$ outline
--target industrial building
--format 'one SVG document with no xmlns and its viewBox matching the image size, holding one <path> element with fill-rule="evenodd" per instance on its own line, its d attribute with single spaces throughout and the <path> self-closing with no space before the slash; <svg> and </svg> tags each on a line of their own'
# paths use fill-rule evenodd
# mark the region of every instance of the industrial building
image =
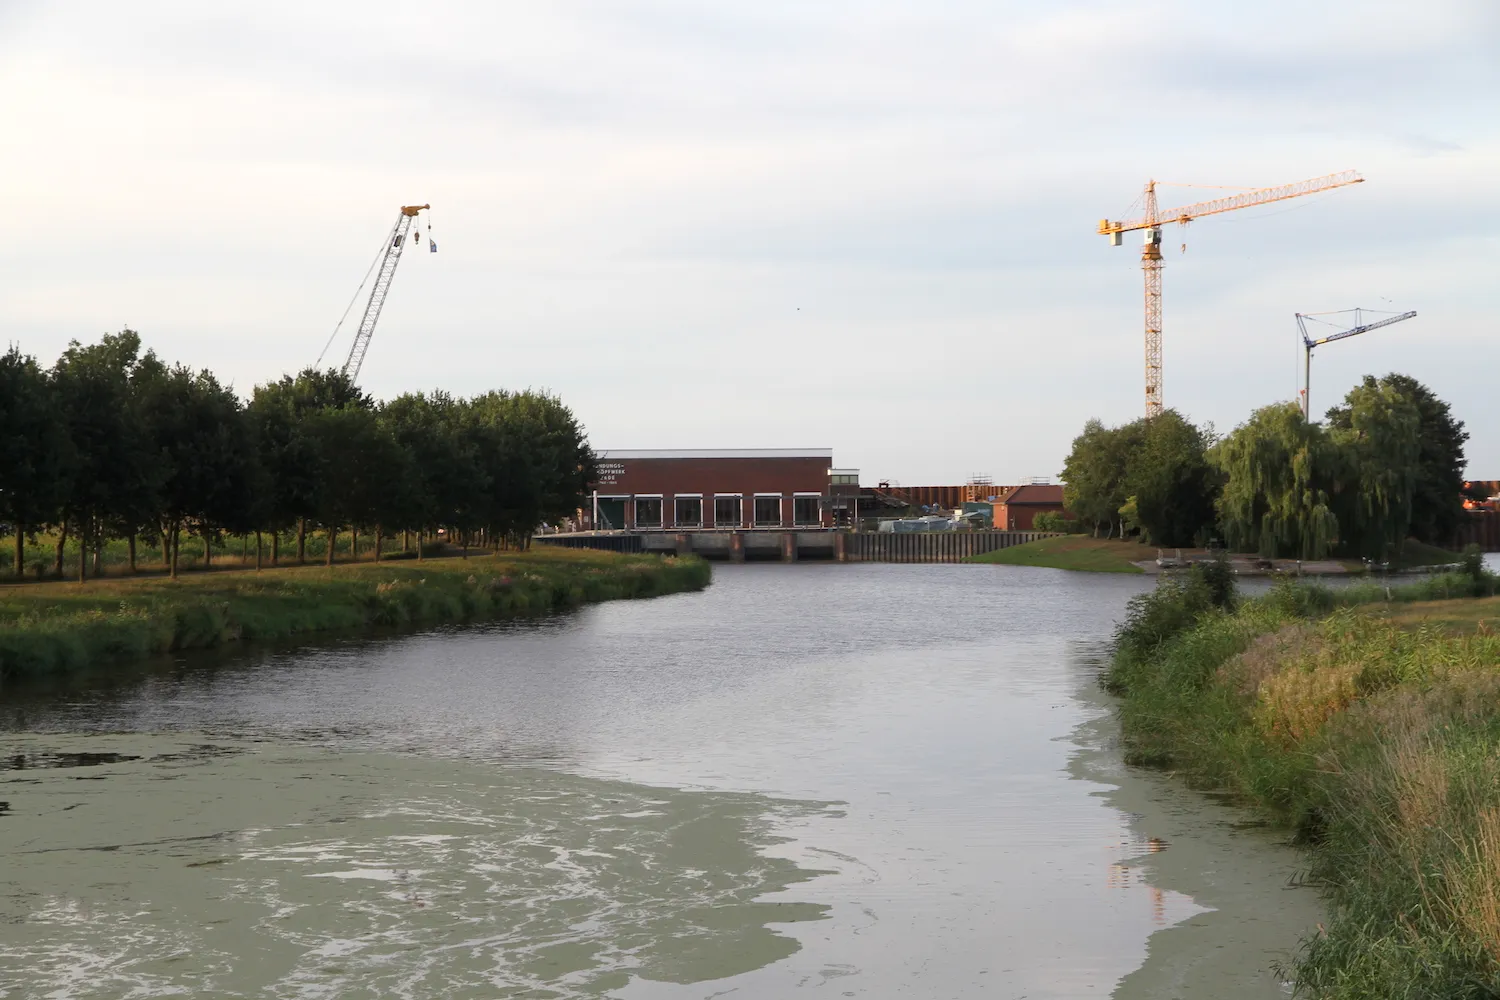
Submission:
<svg viewBox="0 0 1500 1000">
<path fill-rule="evenodd" d="M 858 470 L 832 469 L 832 449 L 716 449 L 708 450 L 608 450 L 597 453 L 598 480 L 584 521 L 598 530 L 665 530 L 830 527 L 834 524 L 834 497 L 848 492 L 851 481 L 857 489 Z"/>
</svg>

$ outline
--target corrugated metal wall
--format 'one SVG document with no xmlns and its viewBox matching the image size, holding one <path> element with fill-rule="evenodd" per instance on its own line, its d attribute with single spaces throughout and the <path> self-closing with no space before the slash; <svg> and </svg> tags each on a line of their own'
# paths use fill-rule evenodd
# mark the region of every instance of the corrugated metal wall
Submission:
<svg viewBox="0 0 1500 1000">
<path fill-rule="evenodd" d="M 1471 511 L 1465 513 L 1460 522 L 1456 547 L 1461 548 L 1471 543 L 1478 544 L 1481 550 L 1488 552 L 1500 552 L 1500 511 Z"/>
<path fill-rule="evenodd" d="M 861 533 L 848 536 L 848 561 L 903 562 L 923 563 L 940 562 L 957 562 L 969 556 L 981 554 L 1047 537 L 1048 533 L 1036 532 L 985 531 L 961 532 L 879 533 Z"/>
</svg>

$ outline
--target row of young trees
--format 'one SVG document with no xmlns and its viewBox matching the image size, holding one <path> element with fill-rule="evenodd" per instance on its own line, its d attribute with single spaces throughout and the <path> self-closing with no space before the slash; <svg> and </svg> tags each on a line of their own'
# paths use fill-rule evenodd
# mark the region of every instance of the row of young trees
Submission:
<svg viewBox="0 0 1500 1000">
<path fill-rule="evenodd" d="M 1462 514 L 1465 429 L 1446 404 L 1419 381 L 1393 373 L 1381 379 L 1368 376 L 1319 422 L 1308 421 L 1294 402 L 1266 406 L 1221 440 L 1210 425 L 1198 428 L 1174 411 L 1111 429 L 1092 419 L 1074 443 L 1063 472 L 1066 505 L 1084 526 L 1107 536 L 1137 532 L 1146 541 L 1165 546 L 1204 545 L 1217 537 L 1234 550 L 1311 559 L 1335 553 L 1383 560 L 1395 554 L 1408 536 L 1433 545 L 1450 544 Z"/>
<path fill-rule="evenodd" d="M 308 530 L 329 532 L 328 560 L 341 530 L 374 533 L 377 542 L 398 532 L 452 532 L 525 542 L 538 524 L 573 514 L 594 476 L 594 457 L 576 417 L 558 399 L 545 393 L 496 391 L 465 400 L 440 392 L 407 394 L 379 404 L 338 372 L 309 370 L 255 388 L 248 404 L 211 373 L 165 363 L 153 351 L 142 352 L 139 334 L 127 329 L 86 346 L 75 341 L 50 370 L 13 346 L 0 359 L 0 519 L 15 533 L 15 571 L 23 572 L 26 541 L 49 529 L 57 533 L 57 573 L 69 535 L 80 543 L 79 578 L 108 538 L 128 539 L 133 572 L 137 536 L 160 538 L 164 558 L 175 576 L 182 534 L 200 536 L 206 557 L 220 534 L 271 536 L 274 561 L 282 534 L 296 533 L 298 561 L 303 561 Z"/>
</svg>

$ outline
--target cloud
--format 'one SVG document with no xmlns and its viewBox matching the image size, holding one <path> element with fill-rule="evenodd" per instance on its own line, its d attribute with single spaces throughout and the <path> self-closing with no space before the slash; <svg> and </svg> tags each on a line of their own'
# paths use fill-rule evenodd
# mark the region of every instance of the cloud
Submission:
<svg viewBox="0 0 1500 1000">
<path fill-rule="evenodd" d="M 1434 317 L 1428 349 L 1390 357 L 1450 392 L 1456 410 L 1476 427 L 1500 423 L 1500 399 L 1468 374 L 1498 361 L 1485 336 L 1497 307 L 1494 174 L 1500 163 L 1497 15 L 1487 3 L 1260 4 L 1255 11 L 1176 0 L 1027 3 L 769 2 L 738 8 L 665 0 L 631 3 L 263 4 L 235 7 L 146 0 L 138 4 L 4 5 L 0 15 L 0 86 L 22 98 L 0 105 L 0 157 L 6 163 L 13 239 L 0 242 L 0 334 L 50 361 L 68 340 L 133 323 L 163 355 L 214 368 L 243 389 L 315 357 L 401 203 L 430 200 L 442 254 L 403 263 L 364 374 L 378 395 L 434 386 L 550 385 L 576 406 L 599 441 L 613 446 L 831 444 L 878 476 L 951 482 L 978 468 L 1005 479 L 1055 468 L 1084 418 L 1131 419 L 1140 409 L 1140 278 L 1136 256 L 1093 235 L 1097 218 L 1120 215 L 1147 178 L 1266 186 L 1355 166 L 1370 179 L 1360 188 L 1205 220 L 1168 239 L 1189 246 L 1167 269 L 1167 400 L 1227 429 L 1265 399 L 1287 396 L 1291 312 L 1398 299 Z M 1500 443 L 1475 434 L 1474 469 L 1500 468 Z M 1351 367 L 1407 343 L 1393 338 L 1348 350 Z M 1346 374 L 1330 359 L 1328 391 Z M 884 413 L 916 428 L 894 434 Z"/>
</svg>

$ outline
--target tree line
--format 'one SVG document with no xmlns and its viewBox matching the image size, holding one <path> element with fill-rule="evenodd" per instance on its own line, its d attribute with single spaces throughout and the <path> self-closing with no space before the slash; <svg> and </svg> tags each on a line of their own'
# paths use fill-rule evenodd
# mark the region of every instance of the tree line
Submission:
<svg viewBox="0 0 1500 1000">
<path fill-rule="evenodd" d="M 165 566 L 175 577 L 183 535 L 199 537 L 207 563 L 215 541 L 225 534 L 270 539 L 272 563 L 279 561 L 281 540 L 295 538 L 297 561 L 305 561 L 308 531 L 328 533 L 327 561 L 343 531 L 373 534 L 377 560 L 382 540 L 403 532 L 430 537 L 441 529 L 462 538 L 507 539 L 524 546 L 536 525 L 574 514 L 595 474 L 594 457 L 576 417 L 557 398 L 546 393 L 494 391 L 465 400 L 442 392 L 407 394 L 379 403 L 337 371 L 306 370 L 254 388 L 248 403 L 209 372 L 169 363 L 142 347 L 138 333 L 126 330 L 87 345 L 74 341 L 49 370 L 13 345 L 0 359 L 0 519 L 15 534 L 15 573 L 24 573 L 26 544 L 46 530 L 57 534 L 55 571 L 62 576 L 64 548 L 71 536 L 79 548 L 78 579 L 100 571 L 100 552 L 107 539 L 127 539 L 131 572 L 136 570 L 136 541 L 141 535 L 159 541 Z"/>
<path fill-rule="evenodd" d="M 1440 547 L 1452 543 L 1462 516 L 1465 428 L 1445 403 L 1414 378 L 1394 373 L 1378 379 L 1369 375 L 1319 422 L 1305 419 L 1297 403 L 1278 403 L 1256 410 L 1246 422 L 1221 439 L 1211 425 L 1197 427 L 1175 411 L 1111 428 L 1091 419 L 1074 442 L 1063 471 L 1065 504 L 1083 528 L 1106 537 L 1132 535 L 1161 546 L 1204 546 L 1217 539 L 1236 551 L 1313 560 L 1337 553 L 1383 561 L 1398 553 L 1407 537 Z"/>
</svg>

